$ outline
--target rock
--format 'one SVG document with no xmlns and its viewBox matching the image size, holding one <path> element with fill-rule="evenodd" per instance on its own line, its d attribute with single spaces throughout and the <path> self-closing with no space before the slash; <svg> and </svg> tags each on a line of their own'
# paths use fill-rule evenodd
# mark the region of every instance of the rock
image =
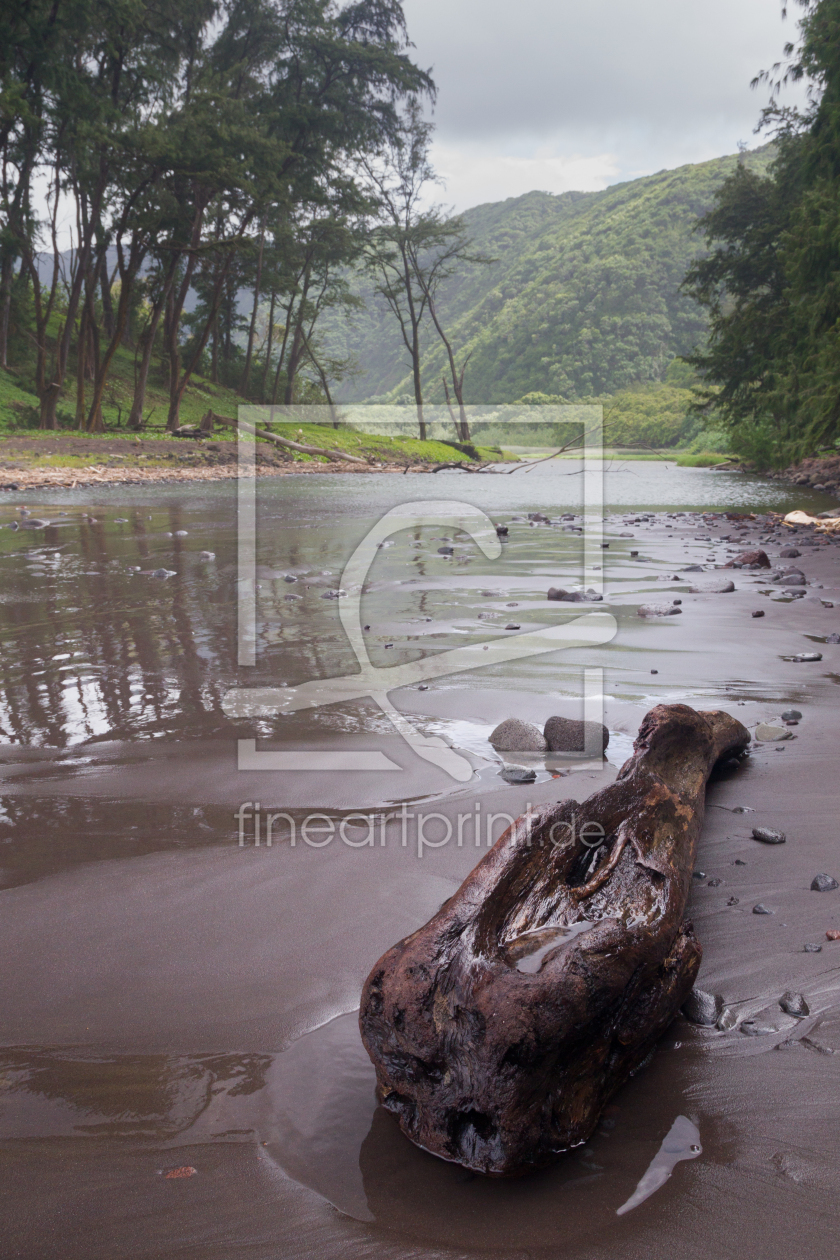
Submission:
<svg viewBox="0 0 840 1260">
<path fill-rule="evenodd" d="M 188 531 L 184 530 L 175 530 L 173 536 L 178 537 L 184 537 L 188 536 Z"/>
<path fill-rule="evenodd" d="M 708 887 L 718 887 L 724 882 L 719 877 L 715 877 L 708 881 Z"/>
<path fill-rule="evenodd" d="M 437 549 L 438 554 L 446 556 L 450 556 L 454 554 L 454 547 L 446 545 Z"/>
<path fill-rule="evenodd" d="M 676 615 L 682 613 L 682 608 L 673 604 L 643 604 L 638 607 L 637 611 L 637 615 L 641 617 L 651 617 Z"/>
<path fill-rule="evenodd" d="M 739 904 L 739 898 L 732 896 L 727 901 L 727 906 L 731 907 Z"/>
<path fill-rule="evenodd" d="M 527 519 L 534 522 L 547 524 L 551 523 L 549 517 L 539 512 L 527 513 Z"/>
<path fill-rule="evenodd" d="M 792 559 L 800 557 L 801 553 L 796 547 L 790 546 L 781 549 L 779 553 L 780 558 L 787 559 Z"/>
<path fill-rule="evenodd" d="M 789 709 L 782 712 L 781 717 L 783 721 L 799 721 L 803 716 L 802 712 L 795 709 Z"/>
<path fill-rule="evenodd" d="M 751 1036 L 760 1036 L 773 1034 L 779 1031 L 776 1027 L 758 1024 L 755 1020 L 748 1020 L 741 1023 L 740 1030 L 744 1035 Z"/>
<path fill-rule="evenodd" d="M 693 564 L 684 567 L 680 572 L 703 572 L 705 571 L 702 565 L 697 564 Z"/>
<path fill-rule="evenodd" d="M 505 625 L 504 629 L 508 631 L 518 630 L 521 628 L 520 623 L 509 622 Z"/>
<path fill-rule="evenodd" d="M 822 946 L 817 943 L 806 943 L 803 947 L 803 952 L 812 953 L 817 953 L 822 952 Z"/>
<path fill-rule="evenodd" d="M 569 591 L 563 588 L 557 588 L 551 587 L 547 594 L 547 599 L 552 601 L 573 602 L 577 603 L 582 602 L 602 602 L 604 597 L 591 589 L 585 592 L 577 591 Z"/>
<path fill-rule="evenodd" d="M 742 553 L 722 567 L 726 568 L 732 568 L 738 563 L 743 566 L 750 566 L 762 568 L 771 568 L 770 560 L 764 550 L 759 549 Z"/>
<path fill-rule="evenodd" d="M 779 1003 L 780 1007 L 785 1013 L 798 1018 L 806 1018 L 810 1013 L 810 1009 L 804 997 L 801 993 L 797 993 L 790 991 L 786 991 L 782 996 Z"/>
<path fill-rule="evenodd" d="M 332 589 L 323 592 L 321 598 L 332 600 L 336 600 L 346 596 L 346 591 L 342 589 Z"/>
<path fill-rule="evenodd" d="M 500 776 L 506 781 L 513 784 L 521 784 L 534 782 L 537 776 L 535 769 L 516 765 L 504 765 L 500 772 Z"/>
<path fill-rule="evenodd" d="M 834 632 L 825 637 L 825 643 L 833 645 L 840 644 L 840 634 Z"/>
<path fill-rule="evenodd" d="M 796 663 L 815 663 L 822 660 L 822 654 L 817 652 L 806 652 L 796 654 L 788 658 L 784 658 Z"/>
<path fill-rule="evenodd" d="M 215 553 L 211 551 L 205 551 L 200 552 L 200 558 L 206 560 L 211 560 L 215 559 Z"/>
<path fill-rule="evenodd" d="M 799 573 L 784 575 L 778 578 L 771 579 L 786 587 L 793 587 L 804 586 L 806 582 L 805 576 Z"/>
<path fill-rule="evenodd" d="M 509 533 L 508 525 L 497 524 L 495 527 L 496 532 L 499 537 L 507 537 Z"/>
<path fill-rule="evenodd" d="M 764 610 L 756 610 L 751 613 L 753 618 L 761 618 L 765 616 Z"/>
<path fill-rule="evenodd" d="M 812 891 L 824 892 L 834 890 L 838 888 L 838 881 L 831 876 L 825 873 L 818 873 L 811 882 L 810 887 Z"/>
<path fill-rule="evenodd" d="M 552 716 L 545 722 L 544 737 L 547 748 L 552 752 L 576 752 L 593 751 L 595 755 L 600 755 L 607 748 L 609 741 L 609 729 L 603 724 L 570 719 L 560 716 Z"/>
<path fill-rule="evenodd" d="M 288 583 L 294 583 L 298 581 L 297 577 L 291 574 L 285 574 L 283 580 Z"/>
<path fill-rule="evenodd" d="M 791 732 L 786 728 L 764 723 L 760 723 L 755 729 L 754 738 L 760 742 L 776 742 L 792 738 Z"/>
<path fill-rule="evenodd" d="M 757 903 L 752 909 L 752 913 L 758 915 L 771 915 L 775 913 L 774 911 L 768 908 L 761 903 Z"/>
<path fill-rule="evenodd" d="M 748 746 L 749 732 L 726 713 L 696 713 L 685 705 L 659 705 L 646 715 L 621 777 L 580 804 L 570 801 L 538 807 L 514 823 L 431 920 L 394 945 L 372 968 L 362 991 L 359 1020 L 362 1039 L 376 1070 L 378 1101 L 396 1117 L 405 1135 L 426 1151 L 486 1175 L 514 1175 L 540 1166 L 590 1139 L 608 1100 L 643 1065 L 693 988 L 701 953 L 686 915 L 687 884 L 703 819 L 706 782 L 716 762 Z M 600 863 L 592 873 L 592 852 L 573 820 L 601 827 L 606 838 Z"/>
<path fill-rule="evenodd" d="M 752 829 L 753 838 L 765 844 L 782 844 L 786 842 L 786 837 L 785 833 L 767 828 L 757 827 Z"/>
<path fill-rule="evenodd" d="M 721 996 L 709 993 L 700 989 L 694 988 L 681 1008 L 682 1012 L 689 1021 L 700 1026 L 715 1026 L 723 1010 L 723 1000 Z"/>
<path fill-rule="evenodd" d="M 172 576 L 175 576 L 175 571 L 170 571 L 164 568 L 159 568 L 151 572 L 151 576 L 158 579 L 167 579 Z"/>
<path fill-rule="evenodd" d="M 826 939 L 830 941 L 835 941 L 840 940 L 840 930 L 836 929 L 831 929 L 826 931 Z"/>
<path fill-rule="evenodd" d="M 689 587 L 689 593 L 696 594 L 729 593 L 735 590 L 734 583 L 730 580 L 720 580 L 713 583 L 700 586 L 693 586 Z"/>
<path fill-rule="evenodd" d="M 497 726 L 489 736 L 489 741 L 496 751 L 531 752 L 541 753 L 546 751 L 547 746 L 545 738 L 536 725 L 515 718 L 505 720 Z"/>
<path fill-rule="evenodd" d="M 716 1026 L 720 1031 L 730 1031 L 737 1026 L 738 1019 L 737 1013 L 732 1007 L 724 1007 Z"/>
</svg>

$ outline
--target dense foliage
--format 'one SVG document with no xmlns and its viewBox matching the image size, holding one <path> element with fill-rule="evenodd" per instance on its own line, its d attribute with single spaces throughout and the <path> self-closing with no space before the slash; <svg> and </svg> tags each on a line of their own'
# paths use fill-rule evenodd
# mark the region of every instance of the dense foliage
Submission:
<svg viewBox="0 0 840 1260">
<path fill-rule="evenodd" d="M 305 364 L 321 398 L 343 367 L 318 350 L 314 325 L 324 310 L 351 300 L 342 273 L 359 253 L 370 201 L 353 172 L 357 156 L 383 145 L 395 125 L 399 99 L 432 91 L 431 80 L 406 56 L 407 39 L 400 0 L 360 0 L 340 6 L 331 0 L 29 0 L 0 8 L 0 364 L 19 369 L 22 384 L 38 396 L 41 428 L 56 428 L 60 407 L 74 407 L 77 427 L 98 430 L 113 365 L 122 349 L 134 350 L 134 384 L 128 423 L 140 427 L 149 373 L 166 374 L 169 428 L 176 428 L 185 389 L 200 367 L 256 400 L 292 401 L 300 394 L 299 375 Z M 62 248 L 61 233 L 71 223 L 72 249 Z M 240 314 L 242 291 L 250 292 L 249 314 Z"/>
<path fill-rule="evenodd" d="M 785 49 L 789 59 L 782 76 L 810 80 L 810 105 L 804 112 L 780 109 L 775 104 L 765 111 L 764 122 L 777 125 L 778 155 L 765 176 L 741 167 L 724 183 L 703 225 L 711 252 L 690 271 L 685 290 L 710 312 L 710 334 L 707 348 L 692 360 L 706 379 L 705 405 L 736 438 L 739 450 L 761 463 L 779 465 L 839 442 L 840 432 L 840 0 L 799 0 L 805 13 L 800 24 L 801 45 Z"/>
</svg>

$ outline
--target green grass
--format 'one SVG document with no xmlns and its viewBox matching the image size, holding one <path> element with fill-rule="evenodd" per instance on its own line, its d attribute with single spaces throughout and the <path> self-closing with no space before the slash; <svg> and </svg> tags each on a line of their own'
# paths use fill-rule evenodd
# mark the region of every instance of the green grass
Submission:
<svg viewBox="0 0 840 1260">
<path fill-rule="evenodd" d="M 739 456 L 730 453 L 712 452 L 698 452 L 684 451 L 675 453 L 676 463 L 682 467 L 709 467 L 719 464 L 730 462 L 735 463 L 739 462 Z"/>
</svg>

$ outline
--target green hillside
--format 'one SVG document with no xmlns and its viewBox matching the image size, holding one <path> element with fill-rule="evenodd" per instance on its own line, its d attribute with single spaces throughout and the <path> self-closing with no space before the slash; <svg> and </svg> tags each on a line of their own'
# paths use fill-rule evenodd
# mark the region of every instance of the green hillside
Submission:
<svg viewBox="0 0 840 1260">
<path fill-rule="evenodd" d="M 489 266 L 466 267 L 445 289 L 438 304 L 460 354 L 473 353 L 466 374 L 466 400 L 477 403 L 512 402 L 533 391 L 575 400 L 613 395 L 621 389 L 664 380 L 670 362 L 693 349 L 705 334 L 704 312 L 678 290 L 690 262 L 703 248 L 695 230 L 696 219 L 710 208 L 715 190 L 740 161 L 763 173 L 773 157 L 770 145 L 742 156 L 730 156 L 653 175 L 598 192 L 555 195 L 537 192 L 472 209 L 465 216 L 478 248 L 498 261 Z M 342 391 L 348 401 L 410 392 L 405 354 L 391 318 L 371 292 L 363 292 L 367 308 L 348 325 L 330 330 L 337 345 L 355 355 L 362 371 L 352 386 Z M 442 401 L 443 355 L 430 324 L 426 325 L 425 388 L 430 401 Z"/>
</svg>

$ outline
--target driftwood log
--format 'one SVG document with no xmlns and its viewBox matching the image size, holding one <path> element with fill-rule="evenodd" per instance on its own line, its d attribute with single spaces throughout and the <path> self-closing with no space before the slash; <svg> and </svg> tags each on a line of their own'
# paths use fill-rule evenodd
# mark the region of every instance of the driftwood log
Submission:
<svg viewBox="0 0 840 1260">
<path fill-rule="evenodd" d="M 360 1014 L 362 1038 L 376 1069 L 378 1097 L 411 1140 L 432 1153 L 483 1174 L 521 1174 L 588 1140 L 610 1095 L 642 1065 L 690 992 L 700 964 L 701 947 L 684 916 L 704 813 L 706 783 L 716 761 L 741 754 L 751 739 L 745 727 L 724 712 L 697 712 L 684 705 L 662 706 L 646 714 L 633 749 L 617 780 L 581 804 L 568 800 L 517 819 L 431 921 L 390 949 L 374 967 L 364 986 Z"/>
</svg>

